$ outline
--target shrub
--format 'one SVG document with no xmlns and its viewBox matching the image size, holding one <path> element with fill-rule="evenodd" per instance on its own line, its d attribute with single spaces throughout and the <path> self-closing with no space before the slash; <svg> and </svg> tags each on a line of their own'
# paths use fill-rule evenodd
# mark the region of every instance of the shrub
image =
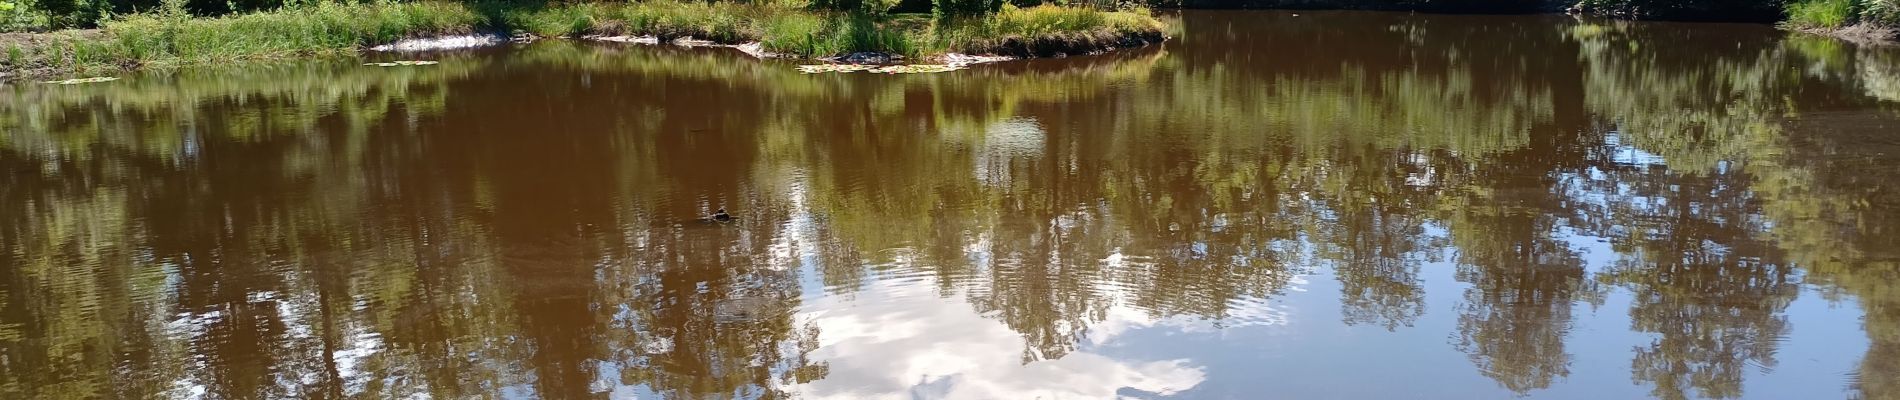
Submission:
<svg viewBox="0 0 1900 400">
<path fill-rule="evenodd" d="M 1900 0 L 1865 0 L 1860 16 L 1862 21 L 1879 25 L 1891 27 L 1900 27 Z"/>
</svg>

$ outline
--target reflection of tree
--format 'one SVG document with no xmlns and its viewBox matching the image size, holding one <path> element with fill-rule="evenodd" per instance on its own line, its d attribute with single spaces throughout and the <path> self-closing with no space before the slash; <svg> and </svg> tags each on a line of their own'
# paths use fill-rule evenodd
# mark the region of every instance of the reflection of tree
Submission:
<svg viewBox="0 0 1900 400">
<path fill-rule="evenodd" d="M 1741 396 L 1742 367 L 1773 362 L 1796 267 L 1866 309 L 1870 348 L 1857 384 L 1864 398 L 1891 397 L 1900 337 L 1892 292 L 1893 204 L 1886 157 L 1850 132 L 1891 120 L 1787 122 L 1812 107 L 1868 107 L 1880 82 L 1835 49 L 1762 37 L 1742 41 L 1670 36 L 1674 30 L 1445 16 L 1366 16 L 1382 29 L 1332 29 L 1287 16 L 1268 23 L 1202 14 L 1186 25 L 1230 32 L 1117 55 L 902 77 L 806 76 L 778 64 L 737 62 L 734 54 L 548 42 L 500 57 L 474 55 L 430 69 L 277 69 L 271 79 L 183 74 L 119 86 L 14 90 L 0 121 L 0 186 L 0 358 L 0 397 L 167 397 L 199 387 L 219 397 L 468 397 L 501 392 L 580 398 L 623 385 L 669 397 L 784 397 L 783 387 L 826 377 L 827 364 L 811 358 L 822 333 L 796 315 L 807 292 L 846 297 L 879 280 L 923 279 L 1022 335 L 1024 363 L 1083 351 L 1090 330 L 1115 308 L 1228 323 L 1261 316 L 1240 309 L 1281 293 L 1306 266 L 1328 267 L 1338 279 L 1345 322 L 1399 330 L 1427 313 L 1420 265 L 1451 253 L 1464 289 L 1453 342 L 1485 375 L 1522 394 L 1567 376 L 1573 305 L 1600 302 L 1603 283 L 1635 291 L 1634 328 L 1658 338 L 1635 352 L 1632 370 L 1661 396 Z M 1607 237 L 1621 260 L 1593 278 L 1565 235 Z M 695 224 L 689 218 L 723 206 L 741 212 L 737 224 Z M 1251 54 L 1327 54 L 1261 66 Z M 1647 44 L 1679 41 L 1708 47 L 1674 53 Z M 520 100 L 523 85 L 549 98 Z M 1638 149 L 1661 160 L 1630 160 Z"/>
<path fill-rule="evenodd" d="M 1777 340 L 1787 332 L 1786 318 L 1780 314 L 1799 292 L 1787 266 L 1772 262 L 1780 256 L 1752 237 L 1764 228 L 1753 225 L 1753 199 L 1735 182 L 1747 178 L 1736 174 L 1661 180 L 1623 180 L 1631 197 L 1614 201 L 1609 213 L 1626 215 L 1615 220 L 1630 221 L 1614 228 L 1625 234 L 1613 236 L 1613 243 L 1625 250 L 1625 258 L 1599 278 L 1606 282 L 1626 286 L 1637 294 L 1630 312 L 1634 329 L 1661 335 L 1649 348 L 1639 348 L 1632 365 L 1636 379 L 1655 383 L 1657 397 L 1684 398 L 1691 387 L 1705 397 L 1727 398 L 1741 396 L 1742 369 L 1751 363 L 1772 368 Z"/>
<path fill-rule="evenodd" d="M 1900 213 L 1891 212 L 1900 207 L 1900 195 L 1889 171 L 1900 167 L 1895 159 L 1881 154 L 1896 154 L 1895 144 L 1868 135 L 1881 135 L 1867 126 L 1892 123 L 1853 115 L 1833 115 L 1806 119 L 1790 125 L 1790 131 L 1803 133 L 1780 136 L 1771 148 L 1779 150 L 1748 167 L 1757 174 L 1749 186 L 1760 197 L 1764 216 L 1776 226 L 1768 233 L 1777 247 L 1788 253 L 1787 260 L 1805 269 L 1804 281 L 1824 287 L 1830 296 L 1856 302 L 1864 314 L 1862 322 L 1870 343 L 1853 384 L 1860 399 L 1889 399 L 1900 395 L 1900 346 L 1900 291 L 1896 291 L 1895 276 L 1900 273 Z"/>
<path fill-rule="evenodd" d="M 1555 199 L 1532 194 L 1524 198 L 1496 192 L 1470 201 L 1488 201 L 1491 205 L 1464 204 L 1453 218 L 1453 242 L 1460 251 L 1458 279 L 1471 284 L 1461 304 L 1457 347 L 1469 354 L 1478 369 L 1507 388 L 1520 393 L 1548 387 L 1556 378 L 1568 376 L 1570 359 L 1563 342 L 1571 325 L 1571 311 L 1576 301 L 1594 299 L 1597 291 L 1585 278 L 1582 260 L 1564 243 L 1553 238 L 1556 228 L 1549 216 L 1561 211 L 1550 209 Z"/>
<path fill-rule="evenodd" d="M 1321 205 L 1331 216 L 1312 230 L 1317 256 L 1329 262 L 1342 285 L 1342 311 L 1348 324 L 1377 324 L 1390 330 L 1409 325 L 1425 312 L 1424 293 L 1417 276 L 1420 258 L 1438 245 L 1436 239 L 1426 234 L 1424 213 L 1443 182 L 1416 181 L 1428 175 L 1425 171 L 1443 169 L 1445 165 L 1419 161 L 1429 159 L 1423 155 L 1386 151 L 1368 155 L 1346 154 L 1343 150 L 1333 154 L 1334 166 L 1310 169 L 1321 174 L 1322 185 L 1335 192 Z"/>
</svg>

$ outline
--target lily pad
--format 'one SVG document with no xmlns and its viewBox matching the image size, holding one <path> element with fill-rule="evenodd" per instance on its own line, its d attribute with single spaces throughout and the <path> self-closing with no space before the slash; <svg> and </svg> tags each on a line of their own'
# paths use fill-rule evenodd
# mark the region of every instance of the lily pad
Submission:
<svg viewBox="0 0 1900 400">
<path fill-rule="evenodd" d="M 387 67 L 406 66 L 411 66 L 434 65 L 440 63 L 436 61 L 395 61 L 393 62 L 389 62 L 367 63 L 362 65 L 369 66 Z"/>
<path fill-rule="evenodd" d="M 878 66 L 858 64 L 815 64 L 813 65 L 802 65 L 798 67 L 802 73 L 811 74 L 831 72 L 844 73 L 873 70 Z"/>
<path fill-rule="evenodd" d="M 69 85 L 115 81 L 121 79 L 116 77 L 94 77 L 92 78 L 85 78 L 71 79 L 56 81 L 49 81 L 43 83 L 51 84 Z"/>
<path fill-rule="evenodd" d="M 874 73 L 891 74 L 941 73 L 963 69 L 959 66 L 945 65 L 896 65 L 892 66 L 881 67 L 870 71 Z"/>
</svg>

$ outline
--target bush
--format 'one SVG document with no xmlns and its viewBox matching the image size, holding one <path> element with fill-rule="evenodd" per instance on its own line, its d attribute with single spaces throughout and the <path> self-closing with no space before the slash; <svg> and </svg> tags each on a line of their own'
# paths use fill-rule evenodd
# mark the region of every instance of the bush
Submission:
<svg viewBox="0 0 1900 400">
<path fill-rule="evenodd" d="M 10 32 L 43 29 L 47 28 L 49 24 L 41 13 L 36 10 L 31 0 L 0 0 L 0 32 Z"/>
<path fill-rule="evenodd" d="M 1861 9 L 1860 17 L 1862 21 L 1878 25 L 1890 27 L 1900 27 L 1900 0 L 1866 0 Z"/>
<path fill-rule="evenodd" d="M 1004 3 L 1002 0 L 933 0 L 934 7 L 933 12 L 940 20 L 951 20 L 968 17 L 982 16 L 994 13 L 1000 10 Z"/>
</svg>

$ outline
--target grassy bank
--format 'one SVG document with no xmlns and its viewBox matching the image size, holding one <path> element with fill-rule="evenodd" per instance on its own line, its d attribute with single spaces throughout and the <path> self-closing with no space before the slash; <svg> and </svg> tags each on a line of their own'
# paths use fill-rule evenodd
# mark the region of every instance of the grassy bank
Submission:
<svg viewBox="0 0 1900 400">
<path fill-rule="evenodd" d="M 1163 26 L 1144 9 L 1112 11 L 1046 5 L 1026 8 L 1004 5 L 992 14 L 962 18 L 931 18 L 926 15 L 885 15 L 810 11 L 805 9 L 771 4 L 657 2 L 592 4 L 506 14 L 507 24 L 527 32 L 550 37 L 615 36 L 653 36 L 664 41 L 686 37 L 726 44 L 758 42 L 765 51 L 803 57 L 820 57 L 856 52 L 881 52 L 915 57 L 954 52 L 1033 56 L 1082 53 L 1159 39 Z"/>
<path fill-rule="evenodd" d="M 352 52 L 366 45 L 391 42 L 402 38 L 472 32 L 485 24 L 485 17 L 466 6 L 447 3 L 407 3 L 401 4 L 349 5 L 327 4 L 242 15 L 213 18 L 193 18 L 180 13 L 139 14 L 107 21 L 99 31 L 64 31 L 45 34 L 0 36 L 0 46 L 7 51 L 0 72 L 21 75 L 97 73 L 142 68 L 330 54 Z"/>
<path fill-rule="evenodd" d="M 1900 40 L 1900 1 L 1892 0 L 1798 0 L 1786 4 L 1787 17 L 1782 25 L 1787 28 L 1857 40 L 1888 41 Z"/>
<path fill-rule="evenodd" d="M 435 2 L 344 5 L 328 3 L 212 18 L 190 17 L 181 12 L 146 13 L 106 21 L 98 31 L 68 31 L 39 34 L 0 34 L 0 48 L 7 52 L 0 60 L 0 72 L 12 75 L 91 74 L 141 68 L 348 53 L 401 39 L 486 31 L 554 37 L 611 36 L 652 36 L 664 40 L 691 38 L 725 44 L 758 43 L 768 52 L 801 57 L 821 57 L 857 52 L 881 52 L 917 57 L 954 52 L 1030 56 L 1080 53 L 1159 41 L 1163 24 L 1142 9 L 1112 11 L 1052 6 L 1021 8 L 1006 5 L 991 13 L 961 18 L 826 11 L 773 3 L 707 3 L 660 0 L 635 3 L 591 3 L 554 7 L 518 7 L 503 5 Z"/>
</svg>

